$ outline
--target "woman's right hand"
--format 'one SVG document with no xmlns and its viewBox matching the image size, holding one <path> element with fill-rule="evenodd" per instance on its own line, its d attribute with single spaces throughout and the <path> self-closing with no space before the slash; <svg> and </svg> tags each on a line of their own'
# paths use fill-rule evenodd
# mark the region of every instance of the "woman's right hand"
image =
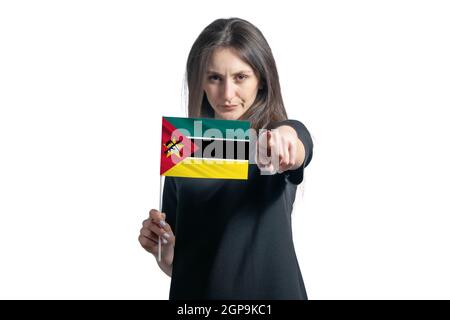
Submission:
<svg viewBox="0 0 450 320">
<path fill-rule="evenodd" d="M 158 238 L 161 237 L 161 262 L 158 263 L 163 270 L 167 273 L 164 269 L 172 266 L 175 242 L 175 237 L 169 224 L 165 221 L 166 215 L 154 209 L 152 209 L 149 214 L 149 218 L 143 221 L 143 226 L 140 231 L 140 234 L 138 238 L 141 245 L 145 250 L 153 254 L 157 260 L 158 254 Z"/>
</svg>

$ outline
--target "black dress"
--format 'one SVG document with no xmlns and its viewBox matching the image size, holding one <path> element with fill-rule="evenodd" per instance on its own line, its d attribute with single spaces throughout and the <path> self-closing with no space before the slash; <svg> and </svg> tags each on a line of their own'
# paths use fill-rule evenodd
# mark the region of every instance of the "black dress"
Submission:
<svg viewBox="0 0 450 320">
<path fill-rule="evenodd" d="M 170 300 L 191 299 L 308 299 L 294 249 L 291 224 L 291 214 L 298 184 L 302 182 L 304 169 L 312 159 L 313 144 L 309 132 L 301 122 L 294 120 L 287 120 L 272 126 L 290 125 L 294 128 L 305 147 L 305 161 L 299 169 L 275 175 L 261 175 L 258 166 L 249 164 L 249 180 L 233 180 L 166 177 L 163 196 L 163 211 L 176 236 L 176 240 L 170 294 Z"/>
</svg>

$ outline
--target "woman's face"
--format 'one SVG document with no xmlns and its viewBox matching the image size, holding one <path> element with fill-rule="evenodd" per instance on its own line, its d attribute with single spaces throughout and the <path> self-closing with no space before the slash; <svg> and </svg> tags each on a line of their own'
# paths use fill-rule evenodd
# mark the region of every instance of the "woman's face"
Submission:
<svg viewBox="0 0 450 320">
<path fill-rule="evenodd" d="M 229 48 L 217 48 L 213 53 L 206 73 L 203 87 L 207 97 L 208 101 L 214 110 L 215 114 L 215 118 L 230 120 L 238 120 L 244 113 L 254 102 L 258 91 L 259 81 L 257 77 L 250 66 L 242 60 Z"/>
</svg>

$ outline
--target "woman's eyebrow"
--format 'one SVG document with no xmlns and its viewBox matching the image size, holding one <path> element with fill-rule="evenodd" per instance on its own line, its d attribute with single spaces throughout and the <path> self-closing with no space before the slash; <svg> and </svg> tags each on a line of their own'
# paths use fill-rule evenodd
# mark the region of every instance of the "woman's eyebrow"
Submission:
<svg viewBox="0 0 450 320">
<path fill-rule="evenodd" d="M 248 73 L 246 74 L 250 74 L 253 72 L 250 70 L 243 70 L 236 72 L 231 75 L 234 76 L 239 74 Z M 216 71 L 212 70 L 208 70 L 207 73 L 208 74 L 216 74 L 222 76 L 223 76 L 223 75 Z"/>
</svg>

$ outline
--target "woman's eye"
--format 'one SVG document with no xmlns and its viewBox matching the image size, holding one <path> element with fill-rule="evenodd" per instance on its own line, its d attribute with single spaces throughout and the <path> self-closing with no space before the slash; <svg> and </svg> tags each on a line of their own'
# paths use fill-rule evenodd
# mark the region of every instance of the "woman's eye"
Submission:
<svg viewBox="0 0 450 320">
<path fill-rule="evenodd" d="M 210 75 L 208 78 L 208 80 L 213 82 L 220 81 L 221 79 L 221 77 L 217 75 Z M 242 81 L 246 79 L 247 77 L 248 79 L 248 76 L 244 74 L 240 74 L 242 75 L 237 75 L 235 79 L 238 81 Z"/>
</svg>

